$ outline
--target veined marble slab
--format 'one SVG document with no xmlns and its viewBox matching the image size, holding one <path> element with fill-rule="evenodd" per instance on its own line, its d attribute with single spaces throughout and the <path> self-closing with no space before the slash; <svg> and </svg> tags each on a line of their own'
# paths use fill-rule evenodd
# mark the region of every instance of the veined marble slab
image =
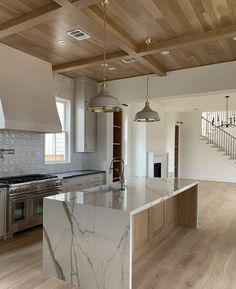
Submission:
<svg viewBox="0 0 236 289">
<path fill-rule="evenodd" d="M 43 270 L 49 276 L 53 276 L 86 289 L 128 289 L 130 276 L 129 268 L 130 252 L 130 219 L 129 214 L 118 210 L 104 209 L 100 207 L 84 206 L 74 203 L 60 202 L 56 202 L 52 200 L 46 200 L 44 206 L 44 230 L 43 253 Z"/>
<path fill-rule="evenodd" d="M 119 183 L 108 186 L 102 186 L 80 192 L 71 192 L 49 197 L 44 199 L 44 230 L 43 253 L 43 270 L 49 276 L 53 276 L 79 286 L 83 289 L 132 289 L 132 215 L 139 212 L 178 194 L 198 184 L 188 180 L 176 179 L 139 178 L 141 179 L 131 180 L 124 192 L 119 189 Z"/>
<path fill-rule="evenodd" d="M 129 212 L 132 214 L 136 214 L 136 213 L 163 201 L 180 193 L 198 184 L 198 182 L 184 179 L 167 179 L 142 177 L 140 178 L 130 180 L 124 192 L 120 190 L 120 183 L 116 183 L 109 185 L 104 185 L 97 187 L 84 190 L 81 192 L 70 192 L 53 196 L 46 198 L 61 202 L 73 203 L 97 207 L 107 208 Z"/>
</svg>

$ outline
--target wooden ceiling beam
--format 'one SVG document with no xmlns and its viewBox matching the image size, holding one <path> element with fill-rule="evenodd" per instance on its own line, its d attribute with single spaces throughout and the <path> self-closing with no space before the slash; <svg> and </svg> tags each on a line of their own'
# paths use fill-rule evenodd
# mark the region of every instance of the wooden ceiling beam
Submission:
<svg viewBox="0 0 236 289">
<path fill-rule="evenodd" d="M 137 48 L 135 44 L 131 41 L 129 37 L 122 32 L 121 32 L 108 18 L 106 24 L 106 29 L 109 34 L 111 35 L 114 40 L 113 42 L 120 48 L 130 54 L 137 51 Z M 91 20 L 97 24 L 97 22 L 100 26 L 104 27 L 103 13 L 97 6 L 93 6 L 95 7 L 87 8 L 82 10 Z"/>
<path fill-rule="evenodd" d="M 58 16 L 68 12 L 68 10 L 64 7 L 55 1 L 54 2 L 29 12 L 23 14 L 17 17 L 5 22 L 0 25 L 0 38 L 6 37 L 13 34 L 21 32 L 25 30 L 33 27 L 42 23 L 44 23 Z M 97 0 L 71 0 L 71 4 L 72 3 L 79 9 L 83 9 L 97 3 Z"/>
<path fill-rule="evenodd" d="M 92 58 L 78 60 L 53 66 L 53 71 L 59 73 L 78 70 L 85 67 L 90 66 L 88 65 L 103 63 L 103 55 L 99 55 L 101 56 L 91 57 Z M 118 52 L 107 54 L 106 58 L 107 60 L 108 61 L 121 59 L 127 56 L 127 55 L 128 54 L 123 51 L 118 51 Z"/>
<path fill-rule="evenodd" d="M 54 2 L 34 10 L 26 13 L 20 16 L 0 24 L 0 38 L 2 38 L 22 31 L 30 28 L 54 18 L 59 15 L 60 15 L 65 12 L 65 8 L 61 7 L 61 6 Z"/>
<path fill-rule="evenodd" d="M 75 5 L 77 7 L 81 9 L 83 9 L 96 4 L 98 3 L 98 0 L 71 0 L 71 3 Z"/>
<path fill-rule="evenodd" d="M 213 41 L 218 41 L 233 38 L 236 34 L 236 25 L 226 27 L 217 29 L 216 30 L 203 32 L 192 35 L 179 38 L 172 39 L 159 42 L 154 42 L 150 45 L 150 49 L 149 50 L 151 54 L 155 54 L 165 50 L 172 50 L 185 48 L 198 45 L 202 45 Z M 138 53 L 143 56 L 148 54 L 147 53 L 145 45 L 141 45 L 139 46 L 138 47 Z"/>
<path fill-rule="evenodd" d="M 120 31 L 118 27 L 116 27 L 114 23 L 112 23 L 110 19 L 108 19 L 106 24 L 106 28 L 108 33 L 112 38 L 113 40 L 114 38 L 113 43 L 123 50 L 132 57 L 134 57 L 139 62 L 153 72 L 156 73 L 161 76 L 165 76 L 166 72 L 165 68 L 160 65 L 157 61 L 151 58 L 146 59 L 148 58 L 141 57 L 143 56 L 138 53 L 137 54 L 138 49 L 137 47 L 132 41 L 125 33 Z M 94 7 L 88 8 L 82 10 L 86 15 L 90 17 L 92 21 L 94 21 L 100 25 L 101 26 L 103 26 L 103 15 L 102 11 L 95 6 Z"/>
</svg>

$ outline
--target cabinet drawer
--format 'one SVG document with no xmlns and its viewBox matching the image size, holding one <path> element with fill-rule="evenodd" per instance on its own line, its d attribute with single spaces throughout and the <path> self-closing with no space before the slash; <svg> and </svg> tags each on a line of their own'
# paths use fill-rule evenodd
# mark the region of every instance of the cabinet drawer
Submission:
<svg viewBox="0 0 236 289">
<path fill-rule="evenodd" d="M 103 174 L 96 174 L 98 175 L 94 175 L 87 177 L 87 188 L 90 188 L 103 185 L 104 183 L 104 178 Z"/>
<path fill-rule="evenodd" d="M 101 178 L 101 180 L 87 181 L 87 188 L 91 188 L 103 185 L 103 181 Z"/>
<path fill-rule="evenodd" d="M 64 193 L 66 189 L 67 193 L 69 191 L 80 191 L 86 188 L 86 179 L 82 177 L 74 177 L 76 178 L 72 178 L 64 180 L 63 181 L 63 189 Z"/>
</svg>

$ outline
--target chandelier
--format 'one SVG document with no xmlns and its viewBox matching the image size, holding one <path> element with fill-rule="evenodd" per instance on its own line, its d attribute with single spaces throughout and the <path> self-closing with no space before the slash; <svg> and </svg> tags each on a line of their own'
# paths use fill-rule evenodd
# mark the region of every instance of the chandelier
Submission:
<svg viewBox="0 0 236 289">
<path fill-rule="evenodd" d="M 225 96 L 226 102 L 225 120 L 223 120 L 221 119 L 219 113 L 216 117 L 216 122 L 214 116 L 212 119 L 212 125 L 219 128 L 227 128 L 232 127 L 230 128 L 236 127 L 236 120 L 235 115 L 232 115 L 229 110 L 229 96 Z"/>
</svg>

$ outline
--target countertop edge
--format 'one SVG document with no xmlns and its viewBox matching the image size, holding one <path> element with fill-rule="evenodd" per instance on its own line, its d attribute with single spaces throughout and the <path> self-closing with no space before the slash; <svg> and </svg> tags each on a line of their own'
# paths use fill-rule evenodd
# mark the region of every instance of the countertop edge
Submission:
<svg viewBox="0 0 236 289">
<path fill-rule="evenodd" d="M 199 184 L 199 182 L 193 182 L 193 183 L 182 188 L 178 190 L 171 194 L 171 196 L 165 196 L 161 197 L 158 199 L 142 206 L 141 207 L 134 210 L 130 211 L 130 215 L 132 216 L 140 212 L 164 201 L 181 193 Z"/>
<path fill-rule="evenodd" d="M 136 209 L 132 210 L 120 210 L 115 208 L 111 208 L 100 206 L 98 207 L 105 209 L 115 210 L 122 211 L 125 213 L 129 213 L 131 217 L 136 214 L 155 205 L 165 201 L 166 200 L 179 194 L 199 184 L 198 180 L 182 188 L 175 191 L 170 195 L 164 196 L 157 199 Z M 65 202 L 66 203 L 71 203 L 66 200 L 53 200 L 49 197 L 46 197 L 45 200 L 56 202 L 60 202 L 61 203 Z M 78 203 L 77 205 L 92 207 L 97 207 L 93 205 L 84 204 L 80 204 Z M 69 193 L 68 191 L 67 193 Z"/>
<path fill-rule="evenodd" d="M 104 174 L 107 172 L 105 171 L 92 171 L 90 172 L 85 173 L 81 173 L 65 172 L 57 173 L 53 173 L 53 175 L 57 176 L 63 179 L 68 179 L 76 177 L 81 177 L 89 175 L 100 174 Z M 64 176 L 63 178 L 63 174 L 69 174 L 67 173 L 72 173 L 72 174 L 68 176 Z"/>
</svg>

